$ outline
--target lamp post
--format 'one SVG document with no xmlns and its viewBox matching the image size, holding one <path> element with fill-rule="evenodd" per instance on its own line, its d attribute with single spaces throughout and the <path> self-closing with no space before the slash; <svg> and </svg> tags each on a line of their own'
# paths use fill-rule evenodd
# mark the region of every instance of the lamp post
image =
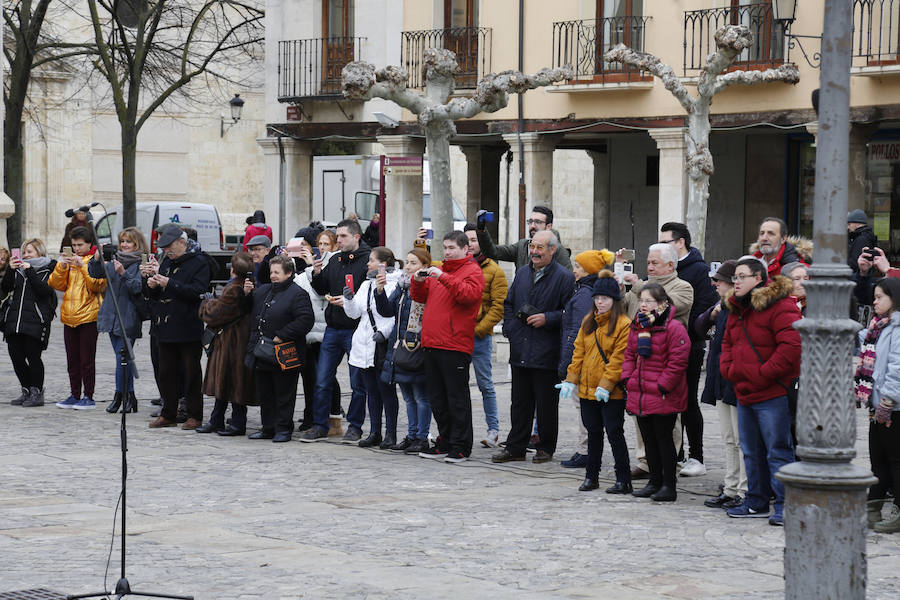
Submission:
<svg viewBox="0 0 900 600">
<path fill-rule="evenodd" d="M 864 508 L 867 488 L 876 480 L 868 470 L 853 465 L 856 437 L 856 411 L 852 393 L 852 357 L 858 323 L 848 318 L 852 272 L 846 263 L 846 224 L 848 183 L 850 69 L 851 63 L 851 3 L 846 0 L 826 0 L 823 31 L 814 211 L 814 260 L 806 287 L 808 299 L 807 317 L 795 324 L 802 337 L 803 348 L 800 389 L 796 425 L 798 462 L 784 466 L 776 475 L 786 486 L 784 571 L 786 599 L 793 600 L 807 599 L 864 600 L 866 581 L 866 521 Z"/>
<path fill-rule="evenodd" d="M 229 101 L 231 116 L 231 122 L 226 129 L 224 114 L 220 116 L 220 138 L 224 136 L 227 130 L 229 129 L 240 120 L 244 103 L 244 100 L 240 98 L 239 94 L 235 94 L 233 98 Z"/>
</svg>

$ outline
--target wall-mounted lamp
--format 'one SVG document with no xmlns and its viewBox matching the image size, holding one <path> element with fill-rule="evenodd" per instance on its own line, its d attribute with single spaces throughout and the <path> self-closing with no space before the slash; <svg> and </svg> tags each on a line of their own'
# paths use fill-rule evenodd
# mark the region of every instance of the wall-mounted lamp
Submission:
<svg viewBox="0 0 900 600">
<path fill-rule="evenodd" d="M 381 125 L 386 128 L 397 128 L 400 124 L 397 120 L 389 116 L 382 112 L 377 111 L 373 111 L 372 114 Z"/>
<path fill-rule="evenodd" d="M 225 122 L 225 118 L 224 114 L 220 115 L 220 137 L 224 137 L 226 131 L 239 121 L 241 117 L 244 100 L 240 98 L 239 94 L 235 94 L 235 96 L 229 101 L 231 114 L 231 122 L 226 129 Z"/>
<path fill-rule="evenodd" d="M 820 68 L 821 62 L 821 56 L 820 52 L 814 52 L 811 60 L 800 40 L 801 38 L 812 39 L 822 40 L 822 36 L 799 35 L 791 34 L 790 31 L 791 24 L 795 21 L 796 17 L 797 0 L 772 0 L 773 19 L 776 23 L 780 23 L 784 32 L 785 37 L 789 43 L 789 49 L 799 48 L 806 61 L 811 67 L 816 69 Z"/>
</svg>

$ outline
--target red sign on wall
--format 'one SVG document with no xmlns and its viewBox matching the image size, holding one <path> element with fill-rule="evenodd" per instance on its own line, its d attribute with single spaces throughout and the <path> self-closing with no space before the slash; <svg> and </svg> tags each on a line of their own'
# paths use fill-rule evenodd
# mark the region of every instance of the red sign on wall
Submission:
<svg viewBox="0 0 900 600">
<path fill-rule="evenodd" d="M 299 106 L 290 105 L 286 107 L 286 121 L 302 121 L 302 113 Z"/>
</svg>

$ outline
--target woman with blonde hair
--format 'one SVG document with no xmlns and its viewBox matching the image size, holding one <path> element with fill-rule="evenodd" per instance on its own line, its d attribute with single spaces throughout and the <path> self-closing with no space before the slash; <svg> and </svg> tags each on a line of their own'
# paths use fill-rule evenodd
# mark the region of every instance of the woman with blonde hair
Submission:
<svg viewBox="0 0 900 600">
<path fill-rule="evenodd" d="M 137 401 L 134 391 L 133 366 L 123 367 L 121 358 L 126 336 L 134 345 L 142 334 L 142 312 L 138 306 L 143 302 L 140 266 L 143 258 L 148 256 L 148 245 L 141 231 L 132 226 L 121 231 L 118 236 L 119 247 L 113 259 L 105 264 L 105 272 L 101 260 L 101 250 L 97 250 L 88 264 L 88 272 L 91 277 L 108 280 L 105 298 L 98 311 L 97 324 L 98 332 L 108 332 L 114 352 L 116 389 L 113 400 L 105 409 L 110 413 L 116 413 L 121 408 L 126 412 L 137 412 Z M 115 295 L 125 330 L 123 335 L 116 316 L 114 301 L 109 298 L 110 293 Z"/>
<path fill-rule="evenodd" d="M 31 407 L 44 406 L 44 366 L 40 356 L 49 343 L 50 328 L 57 306 L 57 295 L 47 282 L 57 262 L 47 257 L 44 243 L 35 237 L 22 244 L 19 256 L 12 255 L 1 285 L 3 294 L 12 294 L 2 313 L 3 331 L 13 366 L 21 387 L 21 396 L 11 401 L 13 405 Z"/>
</svg>

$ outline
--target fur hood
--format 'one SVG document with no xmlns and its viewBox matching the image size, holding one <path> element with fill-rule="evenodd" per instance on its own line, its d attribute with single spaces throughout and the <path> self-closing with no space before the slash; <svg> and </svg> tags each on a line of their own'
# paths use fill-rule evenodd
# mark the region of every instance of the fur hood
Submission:
<svg viewBox="0 0 900 600">
<path fill-rule="evenodd" d="M 790 296 L 793 288 L 793 284 L 792 280 L 784 276 L 778 275 L 770 280 L 766 286 L 754 289 L 750 292 L 751 296 L 751 305 L 754 310 L 758 312 L 762 312 L 769 308 L 779 301 Z M 734 289 L 728 292 L 725 303 L 726 308 L 733 313 L 737 313 L 741 311 L 742 307 L 738 300 L 734 297 Z"/>
<path fill-rule="evenodd" d="M 812 263 L 814 245 L 812 240 L 802 236 L 796 235 L 789 235 L 786 239 L 786 243 L 795 250 L 799 258 L 804 262 L 808 264 Z M 755 242 L 749 246 L 749 254 L 755 254 L 758 250 L 758 242 Z"/>
</svg>

